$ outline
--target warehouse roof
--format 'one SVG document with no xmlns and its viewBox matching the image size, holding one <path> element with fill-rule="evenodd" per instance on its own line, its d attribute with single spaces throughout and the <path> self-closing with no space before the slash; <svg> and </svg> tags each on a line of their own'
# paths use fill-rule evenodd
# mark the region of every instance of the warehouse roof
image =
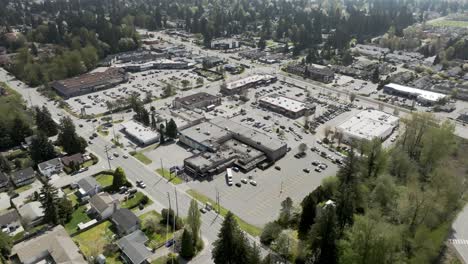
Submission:
<svg viewBox="0 0 468 264">
<path fill-rule="evenodd" d="M 277 107 L 293 112 L 298 112 L 304 110 L 307 106 L 302 102 L 284 96 L 280 96 L 276 94 L 272 94 L 274 95 L 267 96 L 260 99 L 261 102 L 264 102 Z"/>
<path fill-rule="evenodd" d="M 129 121 L 122 124 L 122 126 L 127 134 L 135 138 L 141 142 L 148 142 L 156 140 L 160 137 L 158 133 L 143 125 L 132 120 Z"/>
<path fill-rule="evenodd" d="M 446 97 L 446 95 L 444 94 L 434 92 L 405 86 L 393 83 L 391 83 L 384 86 L 395 90 L 400 92 L 410 94 L 427 101 L 435 102 Z"/>
<path fill-rule="evenodd" d="M 235 89 L 249 84 L 254 83 L 261 81 L 265 81 L 269 80 L 273 78 L 273 76 L 268 74 L 257 74 L 255 75 L 249 76 L 245 78 L 243 78 L 239 80 L 233 81 L 226 84 L 226 89 Z"/>
<path fill-rule="evenodd" d="M 176 97 L 174 100 L 181 103 L 185 105 L 190 105 L 190 104 L 202 101 L 211 101 L 216 100 L 219 98 L 218 97 L 205 92 L 201 92 L 183 97 Z"/>
<path fill-rule="evenodd" d="M 374 138 L 380 138 L 386 131 L 391 130 L 397 126 L 399 118 L 395 116 L 376 110 L 366 110 L 357 114 L 344 122 L 338 126 L 338 130 L 339 129 L 355 138 L 370 140 Z"/>
</svg>

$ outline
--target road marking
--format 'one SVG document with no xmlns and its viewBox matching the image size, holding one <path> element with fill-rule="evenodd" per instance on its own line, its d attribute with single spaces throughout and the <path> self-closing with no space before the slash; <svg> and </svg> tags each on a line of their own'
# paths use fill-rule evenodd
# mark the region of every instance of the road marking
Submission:
<svg viewBox="0 0 468 264">
<path fill-rule="evenodd" d="M 468 240 L 466 239 L 449 239 L 448 242 L 455 245 L 468 245 Z"/>
</svg>

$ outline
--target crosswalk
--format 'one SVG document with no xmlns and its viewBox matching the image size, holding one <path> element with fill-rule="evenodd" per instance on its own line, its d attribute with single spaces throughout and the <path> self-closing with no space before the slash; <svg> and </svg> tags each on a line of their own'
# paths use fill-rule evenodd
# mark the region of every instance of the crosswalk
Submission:
<svg viewBox="0 0 468 264">
<path fill-rule="evenodd" d="M 468 240 L 466 239 L 448 239 L 448 241 L 450 244 L 457 245 L 468 245 Z"/>
</svg>

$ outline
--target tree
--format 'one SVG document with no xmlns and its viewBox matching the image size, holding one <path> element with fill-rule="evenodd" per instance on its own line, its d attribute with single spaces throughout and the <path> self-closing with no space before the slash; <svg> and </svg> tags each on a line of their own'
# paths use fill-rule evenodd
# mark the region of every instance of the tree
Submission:
<svg viewBox="0 0 468 264">
<path fill-rule="evenodd" d="M 51 141 L 43 134 L 39 134 L 32 140 L 30 148 L 30 153 L 32 160 L 37 163 L 35 164 L 55 158 L 56 156 L 55 150 L 53 145 Z"/>
<path fill-rule="evenodd" d="M 162 98 L 166 98 L 172 96 L 174 94 L 174 90 L 172 85 L 168 83 L 167 83 L 163 90 L 163 93 L 161 95 Z"/>
<path fill-rule="evenodd" d="M 63 117 L 61 120 L 61 124 L 60 131 L 58 135 L 57 142 L 59 144 L 63 147 L 64 151 L 70 154 L 80 153 L 84 153 L 87 146 L 87 143 L 85 139 L 77 135 L 76 132 L 75 127 L 72 120 L 68 117 Z"/>
<path fill-rule="evenodd" d="M 269 245 L 278 237 L 282 230 L 282 227 L 275 221 L 271 222 L 268 222 L 264 227 L 261 234 L 260 239 L 261 243 L 262 243 L 268 246 Z"/>
<path fill-rule="evenodd" d="M 174 220 L 175 222 L 175 230 L 178 230 L 182 228 L 183 227 L 183 223 L 182 219 L 178 216 L 176 216 L 174 210 L 170 208 L 170 209 L 163 208 L 161 212 L 161 217 L 162 215 L 161 222 L 163 223 L 167 223 L 167 221 L 169 221 L 168 223 L 171 228 L 171 230 L 174 226 Z"/>
<path fill-rule="evenodd" d="M 161 123 L 160 126 L 159 130 L 160 138 L 160 144 L 164 144 L 165 142 L 165 135 L 164 137 L 165 133 L 164 124 Z"/>
<path fill-rule="evenodd" d="M 42 108 L 36 107 L 34 108 L 35 112 L 35 119 L 37 127 L 38 130 L 43 133 L 47 136 L 49 137 L 54 136 L 58 133 L 58 127 L 47 108 L 44 105 Z"/>
<path fill-rule="evenodd" d="M 380 78 L 379 67 L 375 67 L 374 71 L 373 71 L 371 79 L 372 83 L 374 83 L 375 84 L 380 82 Z"/>
<path fill-rule="evenodd" d="M 13 124 L 11 129 L 11 133 L 12 132 L 10 136 L 14 143 L 16 144 L 20 144 L 27 137 L 33 134 L 29 124 L 26 121 L 19 117 L 17 117 L 13 119 Z"/>
<path fill-rule="evenodd" d="M 262 36 L 257 44 L 258 49 L 263 50 L 266 48 L 266 41 L 265 37 Z"/>
<path fill-rule="evenodd" d="M 303 199 L 301 203 L 302 210 L 299 222 L 298 229 L 298 236 L 301 240 L 305 240 L 309 232 L 310 228 L 315 222 L 316 212 L 316 208 L 318 204 L 324 201 L 329 198 L 324 193 L 322 185 L 320 185 L 312 192 Z"/>
<path fill-rule="evenodd" d="M 353 61 L 353 56 L 352 56 L 350 51 L 349 50 L 345 50 L 342 57 L 342 61 L 343 65 L 346 65 L 344 66 L 350 65 Z"/>
<path fill-rule="evenodd" d="M 176 124 L 174 120 L 171 118 L 167 125 L 165 133 L 166 133 L 166 136 L 173 139 L 177 137 L 178 129 Z"/>
<path fill-rule="evenodd" d="M 70 221 L 71 218 L 74 211 L 73 205 L 71 201 L 65 197 L 61 198 L 60 198 L 58 202 L 59 218 L 59 223 L 63 225 L 64 224 Z"/>
<path fill-rule="evenodd" d="M 195 249 L 193 243 L 194 237 L 193 239 L 192 234 L 189 230 L 185 229 L 182 235 L 181 243 L 181 247 L 180 256 L 187 260 L 191 259 L 194 255 L 195 253 Z"/>
<path fill-rule="evenodd" d="M 0 153 L 0 170 L 6 173 L 10 173 L 12 169 L 11 164 L 11 162 Z"/>
<path fill-rule="evenodd" d="M 278 219 L 278 222 L 282 227 L 287 228 L 289 225 L 292 217 L 293 209 L 293 202 L 291 198 L 289 197 L 288 197 L 283 201 L 281 202 L 281 206 L 280 215 Z"/>
<path fill-rule="evenodd" d="M 10 255 L 11 249 L 13 245 L 13 242 L 12 237 L 5 233 L 1 231 L 0 232 L 0 259 L 4 260 L 4 257 L 6 257 Z"/>
<path fill-rule="evenodd" d="M 119 190 L 120 187 L 125 186 L 127 185 L 127 181 L 125 172 L 124 171 L 121 167 L 117 167 L 115 171 L 114 170 L 113 181 L 111 187 L 111 189 L 115 191 Z"/>
<path fill-rule="evenodd" d="M 271 248 L 282 256 L 292 262 L 294 262 L 295 257 L 297 252 L 298 242 L 296 238 L 295 237 L 294 231 L 289 229 L 287 229 L 282 231 L 276 240 L 271 244 Z"/>
<path fill-rule="evenodd" d="M 301 143 L 298 148 L 299 148 L 299 152 L 305 152 L 306 151 L 308 147 L 307 144 L 303 143 Z"/>
<path fill-rule="evenodd" d="M 356 98 L 356 94 L 354 93 L 350 93 L 349 98 L 350 102 L 353 103 Z"/>
<path fill-rule="evenodd" d="M 230 211 L 226 215 L 219 233 L 218 234 L 218 239 L 214 243 L 214 247 L 212 251 L 212 258 L 215 264 L 219 264 L 230 263 L 235 264 L 248 263 L 248 258 L 249 246 L 247 241 L 242 232 L 239 228 L 234 216 Z"/>
<path fill-rule="evenodd" d="M 39 199 L 41 203 L 41 207 L 44 211 L 44 222 L 49 223 L 55 225 L 59 224 L 60 220 L 59 216 L 58 197 L 58 192 L 56 188 L 47 180 L 46 180 L 41 189 Z"/>
<path fill-rule="evenodd" d="M 248 263 L 251 264 L 258 264 L 262 261 L 260 252 L 259 248 L 256 243 L 253 243 L 253 245 L 250 251 Z"/>
<path fill-rule="evenodd" d="M 338 228 L 336 215 L 335 211 L 335 207 L 334 203 L 328 203 L 321 205 L 319 212 L 318 218 L 316 222 L 312 227 L 310 233 L 310 242 L 311 252 L 308 257 L 313 263 L 324 264 L 332 264 L 337 263 L 337 250 Z"/>
<path fill-rule="evenodd" d="M 200 236 L 201 218 L 201 214 L 198 208 L 198 204 L 196 200 L 192 199 L 190 205 L 187 216 L 186 223 L 187 223 L 189 227 L 191 232 L 191 236 L 193 237 L 193 245 L 196 246 L 199 241 Z"/>
</svg>

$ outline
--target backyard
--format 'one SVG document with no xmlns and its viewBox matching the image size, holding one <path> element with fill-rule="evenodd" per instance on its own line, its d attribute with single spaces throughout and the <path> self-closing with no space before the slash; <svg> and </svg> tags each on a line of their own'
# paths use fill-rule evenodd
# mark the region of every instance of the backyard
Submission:
<svg viewBox="0 0 468 264">
<path fill-rule="evenodd" d="M 114 242 L 115 233 L 111 229 L 111 221 L 106 221 L 98 225 L 73 237 L 73 240 L 77 243 L 80 249 L 83 253 L 88 259 L 92 256 L 97 256 L 104 253 L 106 246 Z M 119 253 L 115 253 L 111 255 L 106 255 L 106 263 L 122 263 L 119 259 Z"/>
<path fill-rule="evenodd" d="M 132 209 L 136 207 L 141 203 L 145 203 L 144 202 L 143 200 L 145 196 L 143 193 L 139 192 L 137 192 L 132 198 L 122 202 L 121 207 L 123 208 Z M 145 207 L 153 203 L 151 200 L 152 199 L 147 198 L 148 200 L 145 205 Z"/>
<path fill-rule="evenodd" d="M 152 247 L 156 247 L 160 245 L 166 241 L 168 237 L 172 237 L 174 233 L 169 230 L 169 233 L 167 233 L 166 225 L 161 223 L 162 217 L 158 212 L 154 211 L 150 211 L 146 213 L 139 216 L 142 226 L 143 230 L 148 238 L 149 240 L 149 245 Z M 149 221 L 156 225 L 151 228 L 146 228 Z"/>
<path fill-rule="evenodd" d="M 65 224 L 65 228 L 68 233 L 72 234 L 78 231 L 77 227 L 79 223 L 85 223 L 91 220 L 86 213 L 86 206 L 80 206 L 73 212 L 71 220 L 67 223 Z"/>
<path fill-rule="evenodd" d="M 99 173 L 95 178 L 98 183 L 104 188 L 105 188 L 112 185 L 113 180 L 113 176 L 112 174 L 104 173 Z"/>
</svg>

